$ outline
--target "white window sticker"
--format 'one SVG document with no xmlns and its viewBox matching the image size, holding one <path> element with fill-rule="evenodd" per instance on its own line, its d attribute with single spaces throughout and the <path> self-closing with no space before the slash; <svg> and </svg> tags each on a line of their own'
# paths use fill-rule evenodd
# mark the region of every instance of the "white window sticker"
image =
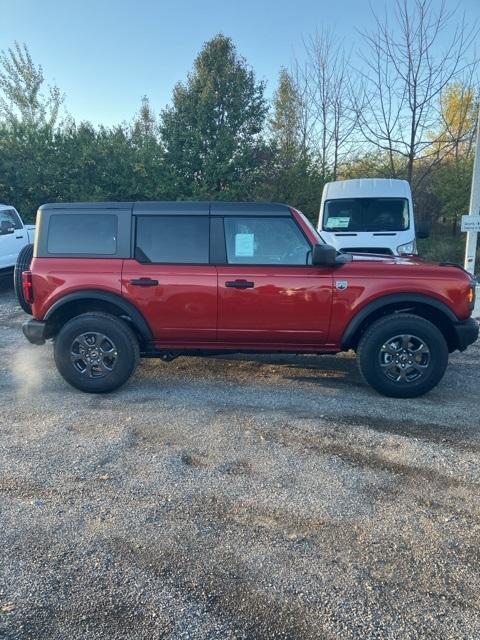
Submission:
<svg viewBox="0 0 480 640">
<path fill-rule="evenodd" d="M 254 257 L 254 234 L 242 233 L 235 235 L 235 257 Z"/>
<path fill-rule="evenodd" d="M 327 226 L 326 224 L 327 229 L 330 228 L 348 228 L 350 220 L 350 217 L 330 217 L 327 221 Z"/>
</svg>

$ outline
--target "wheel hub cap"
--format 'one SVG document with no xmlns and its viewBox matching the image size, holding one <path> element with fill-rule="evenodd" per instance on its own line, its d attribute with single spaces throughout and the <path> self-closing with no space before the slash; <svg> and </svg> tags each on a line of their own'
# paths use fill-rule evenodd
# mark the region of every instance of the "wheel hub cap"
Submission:
<svg viewBox="0 0 480 640">
<path fill-rule="evenodd" d="M 118 359 L 118 354 L 117 349 L 112 339 L 102 333 L 94 332 L 90 332 L 79 335 L 73 340 L 70 351 L 70 359 L 75 369 L 80 373 L 90 378 L 102 378 L 109 374 L 114 368 Z"/>
<path fill-rule="evenodd" d="M 379 362 L 382 372 L 389 380 L 400 383 L 410 383 L 418 380 L 424 376 L 430 364 L 431 360 L 430 350 L 424 341 L 420 338 L 416 336 L 407 334 L 402 334 L 393 337 L 387 340 L 380 349 L 379 358 Z"/>
</svg>

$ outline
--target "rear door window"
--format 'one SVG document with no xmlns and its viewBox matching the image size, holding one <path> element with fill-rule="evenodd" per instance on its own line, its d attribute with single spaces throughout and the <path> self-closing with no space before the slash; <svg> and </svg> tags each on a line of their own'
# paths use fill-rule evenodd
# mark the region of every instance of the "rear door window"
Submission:
<svg viewBox="0 0 480 640">
<path fill-rule="evenodd" d="M 102 256 L 115 255 L 117 251 L 117 216 L 109 214 L 84 213 L 86 214 L 51 214 L 49 224 L 47 250 L 49 254 L 90 255 L 98 255 Z"/>
<path fill-rule="evenodd" d="M 146 263 L 187 264 L 209 264 L 209 216 L 171 215 L 153 215 L 143 216 L 139 215 L 137 219 L 135 257 L 139 262 Z"/>
</svg>

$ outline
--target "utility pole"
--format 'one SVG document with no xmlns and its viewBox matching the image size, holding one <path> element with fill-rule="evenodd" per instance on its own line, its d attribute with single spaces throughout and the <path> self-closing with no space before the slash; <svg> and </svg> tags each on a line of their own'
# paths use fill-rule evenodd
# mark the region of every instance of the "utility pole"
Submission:
<svg viewBox="0 0 480 640">
<path fill-rule="evenodd" d="M 480 108 L 479 108 L 477 124 L 475 156 L 472 180 L 469 213 L 470 216 L 480 216 Z M 472 274 L 475 274 L 475 266 L 478 231 L 468 231 L 467 234 L 464 268 Z"/>
</svg>

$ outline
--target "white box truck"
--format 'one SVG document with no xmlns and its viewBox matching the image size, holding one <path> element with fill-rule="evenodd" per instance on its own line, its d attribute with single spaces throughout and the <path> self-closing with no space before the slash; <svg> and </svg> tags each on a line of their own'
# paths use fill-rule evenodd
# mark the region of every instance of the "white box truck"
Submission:
<svg viewBox="0 0 480 640">
<path fill-rule="evenodd" d="M 354 252 L 377 253 L 389 255 L 411 255 L 417 253 L 415 224 L 411 188 L 406 180 L 370 178 L 338 181 L 326 183 L 323 190 L 318 226 L 318 230 L 325 242 L 344 252 Z"/>
</svg>

